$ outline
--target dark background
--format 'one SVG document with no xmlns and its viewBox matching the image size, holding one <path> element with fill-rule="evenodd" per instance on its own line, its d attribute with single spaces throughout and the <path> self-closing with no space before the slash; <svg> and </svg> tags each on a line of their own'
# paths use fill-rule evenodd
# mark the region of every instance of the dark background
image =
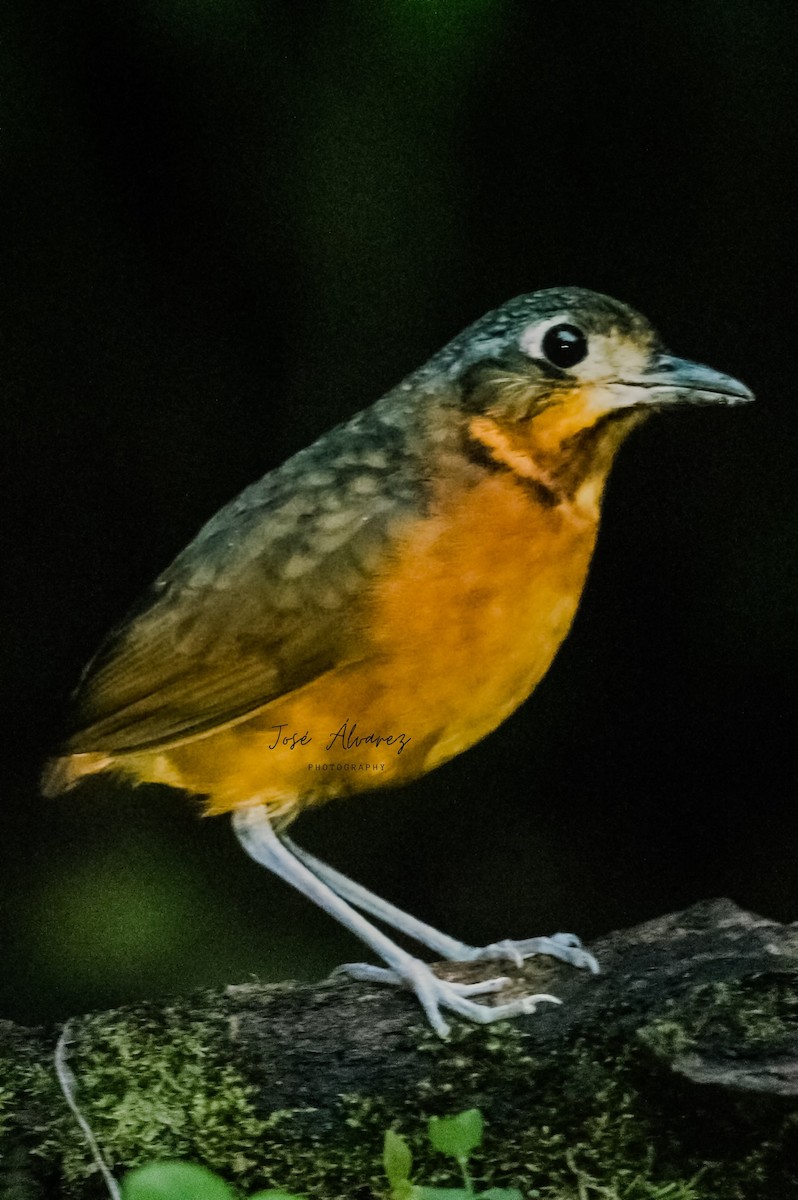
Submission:
<svg viewBox="0 0 798 1200">
<path fill-rule="evenodd" d="M 315 977 L 360 952 L 346 933 L 242 855 L 225 820 L 199 822 L 180 793 L 94 781 L 55 803 L 38 797 L 37 776 L 81 667 L 109 626 L 217 508 L 249 482 L 390 387 L 475 317 L 514 294 L 560 283 L 595 287 L 634 304 L 652 318 L 673 350 L 742 377 L 760 398 L 749 410 L 696 410 L 651 421 L 624 450 L 611 482 L 597 557 L 574 630 L 534 698 L 486 742 L 406 790 L 329 805 L 294 829 L 300 841 L 410 910 L 476 942 L 575 928 L 588 937 L 719 893 L 781 920 L 798 917 L 793 701 L 796 600 L 795 195 L 792 191 L 798 14 L 794 4 L 654 2 L 609 5 L 389 0 L 298 7 L 287 0 L 108 0 L 47 6 L 7 0 L 2 20 L 1 239 L 4 572 L 0 1014 L 29 1022 L 131 999 L 249 978 Z"/>
</svg>

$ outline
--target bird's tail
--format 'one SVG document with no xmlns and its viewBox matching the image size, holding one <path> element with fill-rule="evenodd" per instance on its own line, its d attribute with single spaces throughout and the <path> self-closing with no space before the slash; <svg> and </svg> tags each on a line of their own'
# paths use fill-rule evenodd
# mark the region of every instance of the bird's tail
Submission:
<svg viewBox="0 0 798 1200">
<path fill-rule="evenodd" d="M 50 798 L 70 790 L 85 776 L 102 771 L 110 765 L 111 759 L 108 755 L 100 752 L 87 752 L 54 757 L 47 761 L 42 774 L 41 787 L 43 795 Z"/>
</svg>

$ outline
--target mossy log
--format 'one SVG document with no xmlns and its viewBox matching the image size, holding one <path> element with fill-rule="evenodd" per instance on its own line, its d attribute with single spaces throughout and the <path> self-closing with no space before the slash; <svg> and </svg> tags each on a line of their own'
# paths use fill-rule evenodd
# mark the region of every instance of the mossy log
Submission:
<svg viewBox="0 0 798 1200">
<path fill-rule="evenodd" d="M 69 1064 L 78 1081 L 78 1101 L 118 1179 L 132 1166 L 162 1158 L 192 1160 L 212 1167 L 246 1195 L 255 1189 L 280 1186 L 306 1196 L 358 1200 L 386 1194 L 380 1154 L 386 1128 L 399 1129 L 413 1146 L 415 1178 L 426 1185 L 456 1185 L 451 1163 L 432 1152 L 424 1136 L 427 1117 L 478 1107 L 486 1118 L 486 1141 L 473 1166 L 479 1184 L 518 1187 L 524 1196 L 680 1200 L 765 1200 L 798 1198 L 798 930 L 746 913 L 727 900 L 715 900 L 606 937 L 594 945 L 603 973 L 597 976 L 534 959 L 512 977 L 515 991 L 554 991 L 565 1002 L 512 1022 L 478 1028 L 456 1023 L 449 1041 L 442 1042 L 422 1024 L 414 998 L 399 991 L 338 979 L 317 984 L 244 984 L 165 1003 L 147 1003 L 78 1018 L 70 1026 Z M 56 1083 L 52 1055 L 59 1032 L 0 1024 L 0 1197 L 4 1200 L 89 1200 L 107 1195 L 92 1158 Z M 450 964 L 439 969 L 449 977 L 469 981 L 485 969 Z"/>
</svg>

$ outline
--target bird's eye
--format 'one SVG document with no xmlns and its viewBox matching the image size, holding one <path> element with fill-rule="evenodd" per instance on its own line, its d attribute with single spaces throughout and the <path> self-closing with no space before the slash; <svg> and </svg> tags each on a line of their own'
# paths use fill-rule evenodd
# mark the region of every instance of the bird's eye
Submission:
<svg viewBox="0 0 798 1200">
<path fill-rule="evenodd" d="M 588 348 L 586 336 L 578 327 L 568 324 L 559 324 L 548 329 L 543 338 L 541 346 L 542 351 L 546 358 L 554 365 L 561 368 L 570 368 L 583 361 L 587 354 Z"/>
</svg>

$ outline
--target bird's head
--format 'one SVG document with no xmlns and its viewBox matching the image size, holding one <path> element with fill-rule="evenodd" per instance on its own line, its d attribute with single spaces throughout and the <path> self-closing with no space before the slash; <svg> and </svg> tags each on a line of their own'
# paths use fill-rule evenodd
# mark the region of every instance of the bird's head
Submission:
<svg viewBox="0 0 798 1200">
<path fill-rule="evenodd" d="M 754 398 L 741 382 L 713 369 L 668 353 L 647 320 L 628 306 L 587 289 L 550 289 L 514 299 L 476 323 L 446 348 L 438 362 L 457 389 L 458 401 L 472 450 L 536 482 L 559 499 L 582 493 L 587 501 L 599 495 L 616 450 L 627 433 L 653 411 L 689 404 L 741 404 Z"/>
</svg>

